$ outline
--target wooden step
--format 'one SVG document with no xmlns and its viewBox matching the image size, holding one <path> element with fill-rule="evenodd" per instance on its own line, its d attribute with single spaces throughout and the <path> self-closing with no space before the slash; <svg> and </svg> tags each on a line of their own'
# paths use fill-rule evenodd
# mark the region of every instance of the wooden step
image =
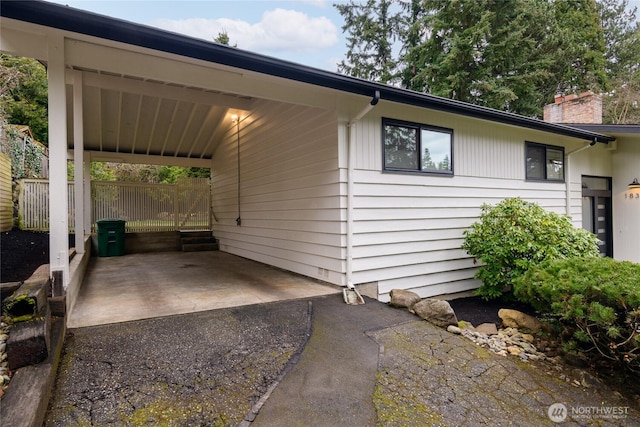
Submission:
<svg viewBox="0 0 640 427">
<path fill-rule="evenodd" d="M 183 252 L 206 251 L 215 251 L 219 250 L 218 242 L 211 242 L 209 243 L 191 243 L 183 244 L 182 247 Z"/>
<path fill-rule="evenodd" d="M 206 251 L 212 251 L 219 250 L 219 246 L 217 240 L 210 231 L 180 231 L 180 239 L 181 249 L 183 252 Z"/>
<path fill-rule="evenodd" d="M 212 238 L 213 236 L 211 231 L 180 231 L 180 238 L 190 237 L 195 238 Z"/>
<path fill-rule="evenodd" d="M 215 243 L 216 239 L 211 236 L 207 236 L 209 237 L 182 237 L 181 240 L 181 244 L 183 245 L 187 244 L 208 243 Z"/>
</svg>

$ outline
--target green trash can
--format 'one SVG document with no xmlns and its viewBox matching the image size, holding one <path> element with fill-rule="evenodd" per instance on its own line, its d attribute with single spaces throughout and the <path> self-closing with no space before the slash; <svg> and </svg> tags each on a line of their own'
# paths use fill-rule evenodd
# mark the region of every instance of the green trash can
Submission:
<svg viewBox="0 0 640 427">
<path fill-rule="evenodd" d="M 97 221 L 98 237 L 98 247 L 99 257 L 123 256 L 125 252 L 125 221 L 120 219 L 102 219 Z"/>
</svg>

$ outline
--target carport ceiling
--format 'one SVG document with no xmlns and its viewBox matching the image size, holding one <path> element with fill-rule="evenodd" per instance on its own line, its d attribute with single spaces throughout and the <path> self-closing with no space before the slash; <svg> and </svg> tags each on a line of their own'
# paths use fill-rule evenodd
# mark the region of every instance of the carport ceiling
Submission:
<svg viewBox="0 0 640 427">
<path fill-rule="evenodd" d="M 83 90 L 82 102 L 83 106 L 84 147 L 87 151 L 111 153 L 116 159 L 118 153 L 171 157 L 183 159 L 211 159 L 217 145 L 230 128 L 230 115 L 250 110 L 252 101 L 250 97 L 182 85 L 174 83 L 136 77 L 111 72 L 73 67 L 67 71 L 67 88 L 68 134 L 69 148 L 73 148 L 73 83 L 75 76 L 81 75 Z"/>
</svg>

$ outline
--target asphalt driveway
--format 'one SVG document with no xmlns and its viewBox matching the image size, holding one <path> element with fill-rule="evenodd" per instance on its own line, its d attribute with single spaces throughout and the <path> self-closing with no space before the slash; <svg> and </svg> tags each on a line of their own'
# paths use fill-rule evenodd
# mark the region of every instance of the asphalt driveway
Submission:
<svg viewBox="0 0 640 427">
<path fill-rule="evenodd" d="M 95 426 L 370 426 L 534 426 L 555 425 L 548 413 L 564 419 L 560 425 L 640 426 L 638 410 L 621 396 L 601 387 L 584 388 L 558 379 L 551 369 L 492 354 L 462 337 L 443 331 L 405 312 L 370 299 L 363 306 L 349 306 L 335 295 L 254 305 L 101 326 L 74 329 L 67 340 L 56 388 L 46 420 L 46 426 L 90 425 Z M 616 408 L 617 417 L 602 412 Z"/>
</svg>

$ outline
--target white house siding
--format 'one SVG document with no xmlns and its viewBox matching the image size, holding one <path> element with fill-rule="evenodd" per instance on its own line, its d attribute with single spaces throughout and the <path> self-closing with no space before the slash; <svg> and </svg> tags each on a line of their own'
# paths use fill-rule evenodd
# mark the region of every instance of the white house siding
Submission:
<svg viewBox="0 0 640 427">
<path fill-rule="evenodd" d="M 612 177 L 612 153 L 611 146 L 603 144 L 598 144 L 571 155 L 569 161 L 570 172 L 568 176 L 570 183 L 571 202 L 570 209 L 573 224 L 577 227 L 582 227 L 582 176 L 585 175 L 603 177 Z"/>
<path fill-rule="evenodd" d="M 525 181 L 524 141 L 563 146 L 567 152 L 582 146 L 584 142 L 550 134 L 436 112 L 398 106 L 391 107 L 379 106 L 357 124 L 352 139 L 356 155 L 354 209 L 353 283 L 378 283 L 379 300 L 388 301 L 390 291 L 395 288 L 409 289 L 424 297 L 460 292 L 476 288 L 480 283 L 473 278 L 477 268 L 472 258 L 462 249 L 463 231 L 478 219 L 482 204 L 495 204 L 506 198 L 519 196 L 560 214 L 566 213 L 566 187 L 564 183 L 537 182 Z M 389 173 L 382 172 L 381 117 L 387 117 L 450 128 L 454 131 L 454 177 L 442 176 Z M 580 174 L 575 171 L 571 203 L 573 213 L 581 214 Z M 599 166 L 593 166 L 590 175 L 600 171 Z M 575 161 L 575 166 L 590 167 Z"/>
<path fill-rule="evenodd" d="M 640 189 L 629 189 L 628 184 L 632 182 L 634 178 L 640 179 L 640 139 L 637 135 L 634 140 L 629 137 L 622 137 L 618 139 L 617 150 L 613 152 L 613 167 L 614 171 L 613 184 L 613 226 L 614 258 L 640 263 L 640 197 Z"/>
<path fill-rule="evenodd" d="M 220 241 L 221 250 L 332 283 L 341 283 L 344 271 L 344 231 L 338 168 L 337 121 L 335 112 L 289 104 L 263 101 L 258 103 L 246 120 L 241 113 L 240 136 L 240 163 L 241 177 L 240 192 L 241 226 L 235 225 L 238 216 L 237 197 L 237 143 L 235 127 L 230 124 L 226 139 L 216 151 L 212 164 L 213 202 L 215 219 L 213 232 Z"/>
</svg>

